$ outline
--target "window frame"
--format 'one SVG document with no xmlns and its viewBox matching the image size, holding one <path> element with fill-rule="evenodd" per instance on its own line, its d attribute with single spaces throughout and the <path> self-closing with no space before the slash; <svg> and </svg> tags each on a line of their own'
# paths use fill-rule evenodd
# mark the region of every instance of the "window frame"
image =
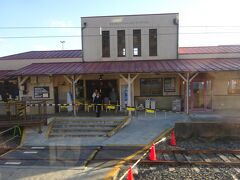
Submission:
<svg viewBox="0 0 240 180">
<path fill-rule="evenodd" d="M 110 31 L 104 30 L 105 31 L 101 31 L 102 37 L 102 57 L 110 57 Z M 107 39 L 103 39 L 105 38 L 107 37 Z M 109 34 L 104 34 L 107 33 Z M 104 47 L 105 46 L 107 47 Z"/>
<path fill-rule="evenodd" d="M 177 80 L 176 77 L 165 77 L 163 81 L 164 81 L 163 84 L 164 92 L 176 92 L 176 84 Z M 171 85 L 167 84 L 167 81 L 170 81 L 169 80 L 174 82 L 172 83 L 171 81 L 170 84 Z"/>
<path fill-rule="evenodd" d="M 126 57 L 126 35 L 125 30 L 117 30 L 117 43 L 118 57 Z M 121 39 L 121 34 L 119 33 L 122 33 L 123 31 L 122 38 L 124 39 Z"/>
<path fill-rule="evenodd" d="M 149 56 L 157 56 L 158 53 L 157 52 L 158 47 L 157 44 L 158 46 L 157 40 L 158 42 L 157 29 L 149 29 Z M 153 34 L 151 33 L 154 32 Z"/>
<path fill-rule="evenodd" d="M 155 96 L 163 96 L 163 78 L 140 78 L 140 96 L 146 97 Z M 161 91 L 157 94 L 153 94 L 152 92 L 153 92 L 151 88 L 150 92 L 151 90 L 151 93 L 147 95 L 148 94 L 143 94 L 142 89 L 143 85 L 142 84 L 142 80 L 147 80 L 151 81 L 156 80 L 160 81 L 160 86 L 159 91 Z M 150 86 L 153 87 L 153 85 Z"/>
<path fill-rule="evenodd" d="M 231 95 L 240 95 L 240 79 L 230 79 L 228 82 L 228 94 Z M 235 81 L 236 81 L 236 87 L 238 88 L 234 88 L 230 87 L 232 86 L 232 82 Z"/>
<path fill-rule="evenodd" d="M 142 40 L 141 33 L 141 29 L 133 29 L 133 55 L 134 57 L 138 57 L 142 56 L 142 49 L 141 51 L 142 47 L 142 42 L 141 38 Z M 135 50 L 137 50 L 137 55 L 135 55 Z"/>
</svg>

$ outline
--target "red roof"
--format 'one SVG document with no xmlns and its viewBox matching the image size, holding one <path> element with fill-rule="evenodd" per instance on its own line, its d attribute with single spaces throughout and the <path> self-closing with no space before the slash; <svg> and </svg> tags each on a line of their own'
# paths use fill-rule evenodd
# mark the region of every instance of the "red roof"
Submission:
<svg viewBox="0 0 240 180">
<path fill-rule="evenodd" d="M 148 73 L 171 72 L 198 72 L 221 71 L 240 71 L 240 58 L 238 59 L 197 59 L 193 60 L 188 59 L 162 60 L 150 60 L 128 61 L 119 61 L 91 62 L 72 62 L 50 63 L 34 63 L 28 66 L 22 68 L 12 73 L 12 75 L 48 75 L 79 74 L 99 74 L 122 73 Z"/>
<path fill-rule="evenodd" d="M 60 58 L 82 58 L 82 50 L 58 50 L 54 51 L 33 51 L 16 54 L 2 57 L 0 57 L 0 60 L 12 60 L 29 59 L 43 59 Z"/>
<path fill-rule="evenodd" d="M 0 70 L 0 80 L 4 80 L 8 79 L 8 74 L 13 72 L 13 70 Z"/>
<path fill-rule="evenodd" d="M 219 46 L 210 46 L 194 47 L 179 47 L 179 52 L 180 56 L 182 54 L 213 54 L 230 53 L 240 53 L 240 45 L 221 45 Z"/>
<path fill-rule="evenodd" d="M 15 60 L 34 59 L 42 59 L 61 58 L 82 58 L 82 50 L 58 50 L 54 51 L 31 51 L 12 55 L 1 57 L 0 56 L 0 60 Z M 179 54 L 210 54 L 229 53 L 240 53 L 240 45 L 223 45 L 221 46 L 212 46 L 192 47 L 179 47 Z"/>
</svg>

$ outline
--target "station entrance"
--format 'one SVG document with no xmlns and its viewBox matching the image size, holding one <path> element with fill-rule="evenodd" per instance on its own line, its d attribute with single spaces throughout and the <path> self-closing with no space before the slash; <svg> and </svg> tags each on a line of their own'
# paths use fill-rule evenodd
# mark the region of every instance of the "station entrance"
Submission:
<svg viewBox="0 0 240 180">
<path fill-rule="evenodd" d="M 93 100 L 92 96 L 95 90 L 97 90 L 99 92 L 104 103 L 110 103 L 114 104 L 118 102 L 119 102 L 119 93 L 117 80 L 86 80 L 86 95 L 87 99 L 89 102 L 93 101 Z"/>
</svg>

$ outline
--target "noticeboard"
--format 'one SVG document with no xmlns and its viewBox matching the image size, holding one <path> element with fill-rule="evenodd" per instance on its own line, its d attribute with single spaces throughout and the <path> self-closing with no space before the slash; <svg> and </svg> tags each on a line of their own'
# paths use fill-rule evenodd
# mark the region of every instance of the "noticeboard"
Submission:
<svg viewBox="0 0 240 180">
<path fill-rule="evenodd" d="M 49 98 L 50 97 L 49 88 L 48 86 L 43 86 L 41 87 L 34 87 L 34 98 Z"/>
</svg>

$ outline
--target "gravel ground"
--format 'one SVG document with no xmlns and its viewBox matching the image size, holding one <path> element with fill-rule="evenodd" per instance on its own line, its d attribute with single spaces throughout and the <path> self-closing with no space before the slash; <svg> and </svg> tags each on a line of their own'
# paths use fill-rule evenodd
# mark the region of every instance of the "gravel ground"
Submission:
<svg viewBox="0 0 240 180">
<path fill-rule="evenodd" d="M 156 166 L 140 165 L 138 168 L 138 175 L 133 176 L 135 179 L 154 180 L 159 180 L 163 179 L 176 180 L 176 179 L 185 180 L 199 179 L 204 180 L 202 179 L 210 180 L 214 180 L 219 179 L 224 180 L 239 179 L 240 177 L 233 168 L 221 166 L 222 167 L 217 167 L 217 169 L 215 169 L 209 166 L 200 166 L 196 167 L 201 171 L 197 172 L 190 166 L 182 166 L 174 167 L 174 170 L 168 168 L 172 166 Z"/>
<path fill-rule="evenodd" d="M 217 179 L 226 180 L 240 180 L 240 173 L 236 171 L 237 168 L 240 172 L 240 167 L 218 166 L 189 166 L 185 165 L 181 166 L 177 166 L 155 165 L 140 164 L 133 170 L 135 179 L 150 180 L 162 180 L 160 179 L 169 180 L 189 180 L 196 179 L 196 180 L 200 179 L 213 180 Z M 177 147 L 168 146 L 169 138 L 168 136 L 168 140 L 164 142 L 157 145 L 155 149 L 240 149 L 240 140 L 224 140 L 208 141 L 200 139 L 196 140 L 187 140 L 177 141 Z M 123 173 L 125 172 L 121 172 L 119 178 Z"/>
</svg>

